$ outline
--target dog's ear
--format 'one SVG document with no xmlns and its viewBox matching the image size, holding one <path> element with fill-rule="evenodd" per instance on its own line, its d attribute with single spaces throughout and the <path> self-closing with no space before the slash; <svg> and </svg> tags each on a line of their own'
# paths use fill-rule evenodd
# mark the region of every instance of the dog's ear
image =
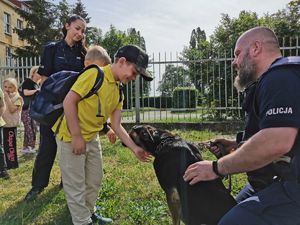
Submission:
<svg viewBox="0 0 300 225">
<path fill-rule="evenodd" d="M 167 131 L 162 130 L 158 130 L 158 137 L 159 135 L 160 139 L 164 139 L 169 137 L 173 137 L 175 136 L 171 133 Z"/>
</svg>

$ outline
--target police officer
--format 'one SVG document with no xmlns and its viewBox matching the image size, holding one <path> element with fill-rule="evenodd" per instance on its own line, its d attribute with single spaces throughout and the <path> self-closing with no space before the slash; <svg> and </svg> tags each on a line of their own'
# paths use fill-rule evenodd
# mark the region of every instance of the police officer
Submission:
<svg viewBox="0 0 300 225">
<path fill-rule="evenodd" d="M 41 60 L 41 64 L 38 70 L 38 74 L 42 75 L 42 83 L 52 74 L 59 71 L 64 70 L 81 71 L 84 67 L 84 58 L 86 53 L 86 49 L 83 43 L 84 38 L 84 34 L 86 27 L 86 23 L 84 19 L 77 15 L 74 15 L 69 18 L 62 30 L 64 35 L 62 40 L 55 42 L 50 42 L 45 46 Z M 54 134 L 49 126 L 40 125 L 40 144 L 38 153 L 36 158 L 32 175 L 32 187 L 25 197 L 26 202 L 34 198 L 48 186 L 50 174 L 55 158 L 57 150 L 57 147 Z"/>
<path fill-rule="evenodd" d="M 257 81 L 251 79 L 257 79 L 254 77 L 249 77 L 248 84 L 245 88 L 240 86 L 238 76 L 235 83 L 236 88 L 243 93 L 244 99 L 243 97 L 242 108 L 245 113 L 245 126 L 244 131 L 237 133 L 235 141 L 224 139 L 216 139 L 209 147 L 211 152 L 215 154 L 219 158 L 235 150 L 243 144 L 247 140 L 252 136 L 259 131 L 259 124 L 258 117 L 255 111 L 255 93 L 256 89 Z M 274 163 L 271 163 L 263 167 L 252 171 L 247 172 L 247 176 L 249 184 L 244 187 L 235 198 L 238 203 L 253 195 L 257 192 L 263 189 L 279 179 L 283 173 L 280 174 L 276 172 Z M 289 163 L 279 161 L 276 163 L 280 163 L 284 169 L 290 171 Z M 223 148 L 221 152 L 221 147 Z"/>
<path fill-rule="evenodd" d="M 257 107 L 258 123 L 258 132 L 251 137 L 236 151 L 223 157 L 216 161 L 204 161 L 198 162 L 188 167 L 184 175 L 184 179 L 192 185 L 200 181 L 211 180 L 223 175 L 252 171 L 263 167 L 284 157 L 285 154 L 289 154 L 290 159 L 291 174 L 268 185 L 262 190 L 258 192 L 251 197 L 241 202 L 226 214 L 219 223 L 221 225 L 248 225 L 252 224 L 269 225 L 275 224 L 288 225 L 295 225 L 300 224 L 300 135 L 297 134 L 300 127 L 300 94 L 299 90 L 300 82 L 300 72 L 299 65 L 283 65 L 269 69 L 272 64 L 276 63 L 282 57 L 277 38 L 274 33 L 270 29 L 263 27 L 257 27 L 247 31 L 241 35 L 236 44 L 235 51 L 235 58 L 233 63 L 238 73 L 238 81 L 241 86 L 246 85 L 249 78 L 258 80 L 255 93 L 255 99 Z"/>
</svg>

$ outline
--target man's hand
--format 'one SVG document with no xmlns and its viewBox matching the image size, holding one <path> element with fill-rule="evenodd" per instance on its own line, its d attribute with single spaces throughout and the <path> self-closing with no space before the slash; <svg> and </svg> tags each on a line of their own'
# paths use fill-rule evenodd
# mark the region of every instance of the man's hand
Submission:
<svg viewBox="0 0 300 225">
<path fill-rule="evenodd" d="M 209 143 L 211 144 L 208 147 L 209 150 L 218 158 L 220 158 L 230 153 L 237 148 L 237 144 L 235 141 L 224 139 L 217 139 L 214 141 Z"/>
<path fill-rule="evenodd" d="M 83 135 L 78 135 L 76 136 L 72 136 L 72 143 L 71 141 L 72 146 L 72 150 L 74 154 L 78 155 L 85 154 L 86 152 L 86 145 L 85 141 L 82 136 Z"/>
<path fill-rule="evenodd" d="M 189 166 L 185 172 L 183 179 L 191 185 L 201 181 L 213 180 L 219 177 L 213 172 L 212 165 L 212 161 L 199 161 L 201 162 L 197 162 Z"/>
<path fill-rule="evenodd" d="M 146 151 L 139 147 L 138 147 L 133 150 L 133 151 L 135 155 L 140 161 L 145 162 L 150 162 L 152 158 L 152 155 Z"/>
</svg>

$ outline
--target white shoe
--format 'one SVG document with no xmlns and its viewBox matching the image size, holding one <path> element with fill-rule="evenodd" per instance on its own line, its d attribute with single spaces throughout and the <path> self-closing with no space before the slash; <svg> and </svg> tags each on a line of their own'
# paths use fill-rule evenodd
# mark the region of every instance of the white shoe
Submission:
<svg viewBox="0 0 300 225">
<path fill-rule="evenodd" d="M 24 154 L 33 154 L 37 152 L 30 146 L 29 146 L 20 151 Z"/>
<path fill-rule="evenodd" d="M 31 154 L 32 152 L 33 154 L 36 153 L 36 150 L 30 146 L 28 146 L 28 148 Z"/>
<path fill-rule="evenodd" d="M 31 152 L 31 150 L 29 148 L 25 148 L 20 151 L 24 154 L 30 154 Z"/>
</svg>

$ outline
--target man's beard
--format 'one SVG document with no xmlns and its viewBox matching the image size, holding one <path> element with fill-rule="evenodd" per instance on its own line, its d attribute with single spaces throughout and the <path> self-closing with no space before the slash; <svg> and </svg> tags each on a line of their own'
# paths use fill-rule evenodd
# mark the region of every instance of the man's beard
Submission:
<svg viewBox="0 0 300 225">
<path fill-rule="evenodd" d="M 254 62 L 249 58 L 249 50 L 246 55 L 244 57 L 239 69 L 238 74 L 235 78 L 234 85 L 237 89 L 238 91 L 242 91 L 251 83 L 255 81 L 256 81 L 256 66 Z"/>
</svg>

